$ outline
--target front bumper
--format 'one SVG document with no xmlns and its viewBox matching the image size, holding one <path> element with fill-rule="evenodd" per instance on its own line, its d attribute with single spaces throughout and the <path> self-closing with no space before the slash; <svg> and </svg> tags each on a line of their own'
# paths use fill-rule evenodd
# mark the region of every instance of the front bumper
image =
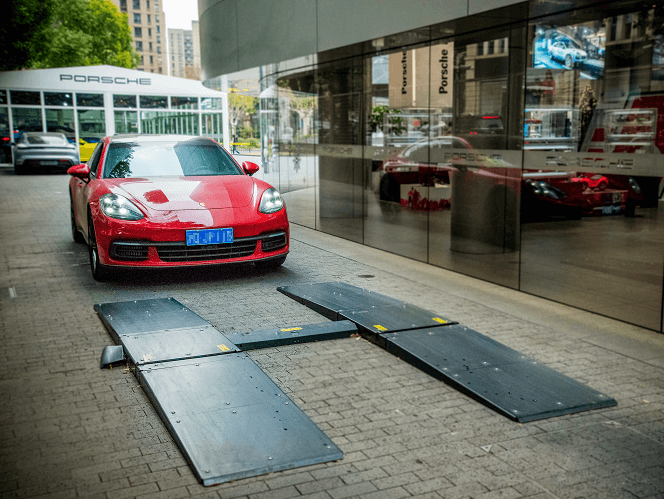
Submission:
<svg viewBox="0 0 664 499">
<path fill-rule="evenodd" d="M 212 212 L 202 211 L 188 215 L 201 217 L 198 223 L 193 224 L 162 220 L 123 222 L 105 217 L 97 218 L 95 222 L 95 233 L 100 260 L 103 265 L 122 267 L 168 267 L 209 265 L 264 260 L 287 254 L 289 250 L 289 226 L 285 210 L 271 215 L 250 216 L 240 221 L 241 215 L 230 210 L 213 210 Z M 221 228 L 219 227 L 232 227 L 234 232 L 234 242 L 229 244 L 187 246 L 185 242 L 185 231 L 193 229 Z M 205 217 L 211 217 L 204 222 Z"/>
</svg>

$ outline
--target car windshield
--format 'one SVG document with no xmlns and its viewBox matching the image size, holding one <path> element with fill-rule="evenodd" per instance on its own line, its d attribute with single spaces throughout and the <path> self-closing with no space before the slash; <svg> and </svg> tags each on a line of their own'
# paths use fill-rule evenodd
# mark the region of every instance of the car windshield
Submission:
<svg viewBox="0 0 664 499">
<path fill-rule="evenodd" d="M 32 145 L 63 145 L 67 143 L 65 136 L 60 134 L 25 134 L 27 142 Z"/>
<path fill-rule="evenodd" d="M 236 164 L 220 146 L 207 139 L 192 139 L 168 142 L 161 141 L 119 142 L 110 144 L 106 153 L 106 158 L 104 166 L 104 178 L 119 178 L 169 176 L 202 176 L 239 175 L 243 174 Z"/>
</svg>

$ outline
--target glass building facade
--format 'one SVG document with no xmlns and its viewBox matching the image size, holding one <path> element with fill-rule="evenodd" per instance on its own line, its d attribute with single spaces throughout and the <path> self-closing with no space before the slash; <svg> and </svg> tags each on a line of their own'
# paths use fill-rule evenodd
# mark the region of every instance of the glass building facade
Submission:
<svg viewBox="0 0 664 499">
<path fill-rule="evenodd" d="M 664 215 L 661 207 L 664 154 L 664 8 L 656 2 L 610 2 L 554 12 L 535 2 L 512 5 L 489 13 L 417 29 L 258 68 L 261 76 L 260 117 L 264 178 L 284 193 L 291 222 L 487 281 L 662 332 L 664 265 Z"/>
</svg>

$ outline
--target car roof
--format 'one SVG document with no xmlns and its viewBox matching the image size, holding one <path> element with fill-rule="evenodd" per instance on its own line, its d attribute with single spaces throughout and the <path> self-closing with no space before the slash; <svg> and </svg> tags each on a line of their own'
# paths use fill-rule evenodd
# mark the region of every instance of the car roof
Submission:
<svg viewBox="0 0 664 499">
<path fill-rule="evenodd" d="M 110 143 L 143 142 L 163 142 L 184 141 L 196 139 L 204 139 L 213 140 L 204 136 L 168 134 L 117 134 L 110 137 Z"/>
</svg>

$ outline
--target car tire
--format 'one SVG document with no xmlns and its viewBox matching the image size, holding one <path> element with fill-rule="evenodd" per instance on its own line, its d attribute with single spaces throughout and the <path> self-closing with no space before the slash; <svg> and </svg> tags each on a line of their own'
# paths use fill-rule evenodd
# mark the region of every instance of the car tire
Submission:
<svg viewBox="0 0 664 499">
<path fill-rule="evenodd" d="M 286 259 L 286 255 L 281 256 L 281 257 L 268 260 L 260 261 L 255 262 L 256 268 L 260 270 L 266 270 L 264 271 L 274 270 L 280 267 L 284 263 Z"/>
<path fill-rule="evenodd" d="M 601 190 L 605 190 L 607 187 L 608 186 L 606 182 L 605 181 L 601 181 L 598 185 L 598 188 Z"/>
<path fill-rule="evenodd" d="M 70 215 L 72 235 L 73 240 L 77 243 L 84 243 L 85 239 L 82 234 L 77 228 L 75 219 L 73 202 L 70 195 Z"/>
<path fill-rule="evenodd" d="M 565 67 L 570 69 L 573 68 L 574 64 L 571 55 L 567 54 L 565 57 L 564 62 Z"/>
<path fill-rule="evenodd" d="M 99 258 L 99 254 L 95 236 L 94 225 L 91 215 L 88 218 L 88 246 L 90 267 L 93 278 L 99 282 L 106 280 L 108 276 L 108 268 L 102 264 Z"/>
<path fill-rule="evenodd" d="M 15 176 L 16 175 L 25 175 L 27 172 L 24 166 L 22 164 L 21 166 L 14 164 L 14 168 L 13 168 Z"/>
</svg>

